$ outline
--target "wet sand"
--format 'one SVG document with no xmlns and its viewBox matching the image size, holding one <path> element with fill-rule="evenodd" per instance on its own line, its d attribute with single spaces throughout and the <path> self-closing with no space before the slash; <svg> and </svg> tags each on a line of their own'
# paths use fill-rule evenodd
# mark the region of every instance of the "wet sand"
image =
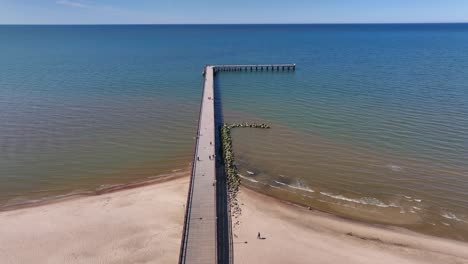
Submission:
<svg viewBox="0 0 468 264">
<path fill-rule="evenodd" d="M 32 207 L 0 212 L 0 263 L 177 263 L 183 222 L 188 183 L 188 176 L 155 184 L 98 195 L 83 197 Z M 419 234 L 404 230 L 357 223 L 282 202 L 247 189 L 243 187 L 238 197 L 242 210 L 238 225 L 234 229 L 234 236 L 235 263 L 468 263 L 468 244 Z M 257 232 L 261 232 L 263 239 L 256 239 Z"/>
</svg>

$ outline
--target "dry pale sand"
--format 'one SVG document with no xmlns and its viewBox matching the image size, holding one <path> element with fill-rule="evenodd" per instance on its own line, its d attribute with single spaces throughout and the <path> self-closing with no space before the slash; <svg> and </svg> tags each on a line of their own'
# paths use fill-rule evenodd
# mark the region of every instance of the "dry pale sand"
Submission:
<svg viewBox="0 0 468 264">
<path fill-rule="evenodd" d="M 188 176 L 162 183 L 95 196 L 83 197 L 35 207 L 0 212 L 0 263 L 177 263 L 188 184 Z M 243 212 L 239 219 L 241 224 L 235 227 L 235 233 L 238 237 L 234 239 L 235 263 L 418 263 L 468 263 L 468 244 L 430 237 L 405 231 L 391 230 L 348 221 L 281 202 L 243 188 L 239 197 Z M 267 239 L 261 240 L 255 239 L 258 231 Z"/>
<path fill-rule="evenodd" d="M 177 263 L 184 215 L 184 208 L 188 187 L 188 177 L 177 179 L 152 185 L 95 196 L 84 197 L 46 205 L 4 212 L 0 212 L 0 263 L 5 264 L 13 263 L 17 264 L 30 263 L 87 263 Z"/>
<path fill-rule="evenodd" d="M 240 224 L 234 228 L 234 263 L 335 263 L 392 263 L 468 263 L 468 244 L 460 242 L 436 238 L 415 233 L 404 230 L 396 230 L 357 223 L 297 206 L 281 202 L 248 189 L 243 188 L 238 196 L 242 211 L 241 216 L 232 222 L 239 220 Z M 265 239 L 257 239 L 257 232 L 260 232 Z"/>
</svg>

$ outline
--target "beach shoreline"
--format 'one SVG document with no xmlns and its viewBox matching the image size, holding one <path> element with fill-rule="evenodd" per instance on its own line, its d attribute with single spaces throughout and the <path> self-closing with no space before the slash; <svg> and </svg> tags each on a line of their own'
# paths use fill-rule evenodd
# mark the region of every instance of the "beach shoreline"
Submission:
<svg viewBox="0 0 468 264">
<path fill-rule="evenodd" d="M 189 178 L 187 174 L 170 178 L 161 178 L 151 184 L 132 188 L 125 188 L 96 195 L 82 196 L 35 206 L 0 212 L 0 262 L 5 263 L 127 263 L 135 262 L 146 263 L 176 263 L 178 258 Z M 384 263 L 468 263 L 468 254 L 463 251 L 468 245 L 462 242 L 424 235 L 404 229 L 371 224 L 345 219 L 290 203 L 241 187 L 238 198 L 242 213 L 238 218 L 233 218 L 234 263 L 306 263 L 312 259 L 320 259 L 320 263 L 330 263 L 345 262 L 352 263 L 375 263 L 376 257 Z M 255 239 L 258 231 L 265 240 Z"/>
<path fill-rule="evenodd" d="M 406 229 L 389 225 L 373 224 L 353 220 L 308 208 L 304 206 L 286 201 L 243 187 L 238 196 L 242 212 L 233 222 L 234 258 L 237 263 L 309 263 L 312 259 L 319 263 L 376 263 L 376 259 L 381 263 L 468 263 L 468 254 L 464 251 L 468 246 L 465 242 L 437 237 L 423 234 Z M 259 233 L 262 239 L 256 238 Z"/>
<path fill-rule="evenodd" d="M 176 263 L 178 258 L 184 213 L 189 180 L 188 173 L 179 177 L 169 179 L 159 178 L 156 183 L 130 188 L 129 187 L 104 193 L 70 198 L 61 201 L 55 200 L 39 206 L 33 206 L 0 212 L 0 263 L 140 263 Z"/>
<path fill-rule="evenodd" d="M 384 229 L 395 230 L 402 230 L 413 233 L 423 235 L 467 243 L 468 243 L 468 239 L 464 233 L 459 232 L 458 236 L 454 236 L 453 233 L 443 233 L 439 230 L 436 231 L 425 228 L 421 228 L 413 223 L 408 224 L 401 221 L 400 219 L 391 217 L 385 218 L 365 217 L 358 214 L 363 211 L 360 211 L 355 208 L 351 208 L 356 210 L 355 214 L 344 214 L 343 212 L 334 210 L 326 210 L 319 207 L 301 202 L 295 199 L 291 199 L 290 197 L 278 195 L 277 193 L 270 193 L 265 190 L 249 184 L 244 184 L 243 188 L 270 198 L 280 203 L 284 203 L 290 205 L 313 211 L 339 219 L 359 224 L 363 224 L 373 226 Z M 282 191 L 286 192 L 288 190 L 278 189 Z M 392 215 L 397 217 L 399 215 Z"/>
<path fill-rule="evenodd" d="M 178 170 L 177 172 L 162 174 L 156 176 L 150 177 L 146 179 L 128 183 L 118 184 L 114 184 L 107 186 L 102 186 L 93 190 L 89 190 L 69 193 L 57 196 L 46 197 L 42 199 L 10 204 L 2 206 L 0 206 L 0 212 L 15 210 L 52 204 L 89 196 L 96 196 L 120 191 L 142 187 L 161 183 L 185 177 L 190 173 L 189 169 L 185 170 Z"/>
</svg>

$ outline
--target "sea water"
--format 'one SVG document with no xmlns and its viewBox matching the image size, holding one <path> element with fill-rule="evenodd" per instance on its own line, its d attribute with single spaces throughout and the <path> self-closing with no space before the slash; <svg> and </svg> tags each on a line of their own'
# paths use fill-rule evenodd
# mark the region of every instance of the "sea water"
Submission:
<svg viewBox="0 0 468 264">
<path fill-rule="evenodd" d="M 224 120 L 228 122 L 258 121 L 272 124 L 272 130 L 234 128 L 232 132 L 237 165 L 246 185 L 259 191 L 321 210 L 357 220 L 401 226 L 426 233 L 464 240 L 468 239 L 468 76 L 468 24 L 396 24 L 392 25 L 229 25 L 167 26 L 149 25 L 121 26 L 0 26 L 0 203 L 2 207 L 85 191 L 92 191 L 109 185 L 129 183 L 188 169 L 191 161 L 202 85 L 202 69 L 205 64 L 297 63 L 295 72 L 232 72 L 219 74 L 216 78 Z"/>
</svg>

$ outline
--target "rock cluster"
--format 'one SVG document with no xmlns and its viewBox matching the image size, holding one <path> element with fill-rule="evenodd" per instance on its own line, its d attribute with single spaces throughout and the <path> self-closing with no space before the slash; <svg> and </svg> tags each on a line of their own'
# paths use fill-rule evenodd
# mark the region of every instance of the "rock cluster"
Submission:
<svg viewBox="0 0 468 264">
<path fill-rule="evenodd" d="M 240 178 L 238 174 L 236 166 L 234 164 L 234 155 L 232 147 L 231 129 L 240 127 L 247 128 L 254 128 L 269 129 L 270 127 L 269 125 L 261 123 L 260 124 L 254 123 L 233 123 L 231 124 L 224 124 L 221 126 L 220 133 L 222 152 L 227 180 L 228 194 L 229 204 L 231 209 L 231 213 L 236 219 L 238 215 L 240 215 L 241 211 L 240 207 L 236 198 L 239 190 L 240 184 Z"/>
<path fill-rule="evenodd" d="M 262 123 L 258 124 L 259 123 L 249 123 L 246 122 L 242 123 L 237 123 L 227 124 L 223 125 L 226 126 L 230 128 L 243 127 L 257 128 L 268 129 L 270 128 L 270 126 L 266 124 Z"/>
</svg>

